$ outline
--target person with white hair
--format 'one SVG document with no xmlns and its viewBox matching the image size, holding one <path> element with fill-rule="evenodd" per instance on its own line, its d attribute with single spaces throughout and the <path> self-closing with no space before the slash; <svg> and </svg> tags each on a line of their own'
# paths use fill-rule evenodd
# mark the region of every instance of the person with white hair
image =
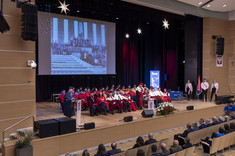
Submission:
<svg viewBox="0 0 235 156">
<path fill-rule="evenodd" d="M 162 152 L 158 153 L 162 156 L 168 156 L 170 153 L 171 152 L 167 149 L 167 145 L 165 143 L 161 143 L 160 147 L 161 147 Z"/>
<path fill-rule="evenodd" d="M 224 120 L 222 116 L 219 116 L 218 119 L 218 124 L 220 124 L 224 122 Z"/>
<path fill-rule="evenodd" d="M 145 141 L 145 143 L 146 145 L 151 144 L 156 142 L 156 141 L 153 137 L 153 133 L 149 133 L 148 136 L 149 140 Z"/>
<path fill-rule="evenodd" d="M 216 116 L 213 116 L 212 119 L 212 125 L 214 125 L 218 124 L 218 120 Z"/>
</svg>

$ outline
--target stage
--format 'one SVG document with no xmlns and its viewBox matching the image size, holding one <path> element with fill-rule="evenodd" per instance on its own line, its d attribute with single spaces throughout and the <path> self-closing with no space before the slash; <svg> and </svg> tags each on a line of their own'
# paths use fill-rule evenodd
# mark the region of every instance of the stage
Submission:
<svg viewBox="0 0 235 156">
<path fill-rule="evenodd" d="M 110 114 L 106 115 L 108 116 L 102 115 L 91 117 L 89 115 L 89 111 L 82 111 L 81 120 L 81 124 L 83 124 L 89 122 L 95 122 L 96 129 L 97 128 L 118 125 L 119 125 L 125 122 L 123 120 L 124 116 L 133 116 L 133 120 L 136 121 L 143 118 L 141 114 L 142 110 L 138 110 L 134 112 L 121 113 L 123 114 L 115 113 L 114 115 Z M 61 113 L 59 104 L 54 102 L 41 102 L 36 104 L 37 107 L 36 112 L 36 120 L 40 120 L 64 117 L 63 113 Z M 172 101 L 172 103 L 177 110 L 173 114 L 182 113 L 186 111 L 187 111 L 186 108 L 189 104 L 194 106 L 194 110 L 198 110 L 206 108 L 208 108 L 216 106 L 217 105 L 213 102 L 204 102 L 197 100 L 192 100 L 188 101 L 184 100 L 185 101 Z M 158 118 L 159 116 L 154 115 L 153 119 L 154 118 Z M 155 113 L 156 115 L 156 111 L 154 111 Z M 75 116 L 72 118 L 76 118 Z"/>
</svg>

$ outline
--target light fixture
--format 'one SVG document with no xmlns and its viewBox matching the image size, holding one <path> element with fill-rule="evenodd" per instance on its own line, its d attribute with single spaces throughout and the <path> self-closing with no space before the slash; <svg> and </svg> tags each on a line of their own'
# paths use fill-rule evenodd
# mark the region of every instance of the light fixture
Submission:
<svg viewBox="0 0 235 156">
<path fill-rule="evenodd" d="M 127 38 L 127 40 L 130 36 L 127 32 L 125 35 L 125 38 Z"/>
<path fill-rule="evenodd" d="M 208 4 L 207 7 L 210 7 L 212 5 Z"/>
<path fill-rule="evenodd" d="M 32 68 L 36 68 L 37 66 L 36 62 L 33 60 L 28 60 L 27 62 L 27 66 Z"/>
<path fill-rule="evenodd" d="M 81 11 L 77 10 L 78 13 Z"/>
<path fill-rule="evenodd" d="M 169 24 L 167 20 L 165 19 L 161 22 L 163 22 L 163 26 L 165 29 L 169 29 Z"/>
<path fill-rule="evenodd" d="M 66 15 L 67 14 L 67 10 L 70 11 L 68 8 L 68 6 L 71 4 L 66 4 L 65 0 L 62 4 L 59 0 L 60 6 L 57 8 L 61 8 L 61 14 L 63 11 Z"/>
<path fill-rule="evenodd" d="M 138 28 L 137 31 L 138 34 L 141 34 L 142 32 L 141 28 Z"/>
<path fill-rule="evenodd" d="M 116 21 L 117 20 L 120 18 L 116 17 Z"/>
<path fill-rule="evenodd" d="M 226 7 L 228 5 L 224 4 L 223 7 Z"/>
<path fill-rule="evenodd" d="M 203 2 L 202 1 L 198 3 L 200 6 Z"/>
</svg>

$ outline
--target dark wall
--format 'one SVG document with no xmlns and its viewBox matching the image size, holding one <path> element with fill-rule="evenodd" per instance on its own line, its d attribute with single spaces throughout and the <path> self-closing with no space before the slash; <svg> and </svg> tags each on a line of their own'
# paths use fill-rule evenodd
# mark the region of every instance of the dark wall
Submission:
<svg viewBox="0 0 235 156">
<path fill-rule="evenodd" d="M 185 84 L 187 80 L 191 80 L 192 84 L 194 88 L 194 95 L 195 93 L 197 88 L 196 84 L 197 85 L 198 76 L 202 77 L 202 40 L 203 22 L 202 18 L 190 15 L 186 15 L 185 18 L 185 61 L 186 59 L 185 68 L 185 75 L 184 73 L 185 80 Z"/>
<path fill-rule="evenodd" d="M 72 75 L 56 76 L 49 75 L 45 76 L 41 75 L 36 75 L 37 101 L 44 101 L 50 98 L 52 93 L 58 93 L 62 89 L 67 89 L 70 84 L 76 87 L 100 87 L 120 84 L 121 85 L 131 85 L 143 82 L 149 86 L 150 82 L 150 70 L 160 70 L 161 74 L 161 87 L 166 87 L 173 90 L 177 90 L 179 86 L 182 89 L 184 85 L 184 66 L 182 62 L 184 59 L 184 38 L 188 35 L 183 35 L 186 33 L 192 33 L 193 29 L 186 32 L 184 24 L 186 17 L 169 13 L 116 0 L 68 0 L 65 2 L 70 4 L 69 9 L 72 11 L 68 12 L 68 16 L 74 16 L 108 21 L 116 23 L 116 75 Z M 36 4 L 39 6 L 39 10 L 56 13 L 60 14 L 60 9 L 57 8 L 59 4 L 58 0 L 53 0 L 49 1 L 43 0 L 36 0 Z M 165 17 L 168 20 L 170 25 L 169 30 L 165 30 L 162 26 L 162 21 Z M 141 35 L 137 34 L 137 29 L 139 26 L 143 32 Z M 129 40 L 124 37 L 127 32 L 130 34 Z M 164 81 L 164 74 L 167 74 L 167 81 Z M 202 30 L 196 30 L 197 33 Z M 80 12 L 76 13 L 78 9 Z M 119 19 L 115 20 L 117 16 Z M 192 42 L 196 42 L 194 39 Z"/>
</svg>

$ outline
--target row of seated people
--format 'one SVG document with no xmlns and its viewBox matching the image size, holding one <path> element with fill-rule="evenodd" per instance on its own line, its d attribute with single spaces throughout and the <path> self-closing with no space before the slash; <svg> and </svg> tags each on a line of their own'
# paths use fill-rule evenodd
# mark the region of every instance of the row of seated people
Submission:
<svg viewBox="0 0 235 156">
<path fill-rule="evenodd" d="M 219 127 L 218 131 L 217 132 L 213 132 L 211 136 L 209 138 L 209 136 L 204 139 L 201 140 L 209 144 L 210 146 L 206 146 L 205 144 L 202 144 L 204 153 L 209 153 L 210 149 L 211 144 L 212 146 L 212 140 L 215 138 L 217 138 L 227 134 L 235 131 L 235 121 L 234 123 L 230 123 L 230 125 L 228 124 L 224 124 L 224 129 L 223 127 Z"/>
<path fill-rule="evenodd" d="M 137 138 L 136 143 L 133 147 L 134 148 L 129 149 L 129 150 L 147 145 L 149 145 L 151 146 L 151 156 L 166 156 L 180 151 L 191 147 L 193 146 L 190 142 L 190 138 L 186 137 L 185 140 L 185 144 L 182 146 L 180 146 L 178 141 L 176 140 L 174 140 L 172 146 L 168 149 L 166 144 L 165 143 L 161 143 L 160 148 L 161 148 L 161 152 L 157 152 L 157 145 L 152 143 L 158 142 L 154 139 L 153 140 L 153 135 L 154 134 L 150 133 L 148 135 L 148 140 L 144 141 L 144 139 L 140 136 Z M 109 156 L 123 152 L 122 151 L 121 149 L 117 148 L 117 143 L 113 142 L 115 143 L 111 143 L 111 150 L 107 151 L 104 145 L 102 144 L 101 143 L 98 147 L 97 153 L 93 156 Z M 137 152 L 137 156 L 147 156 L 147 152 L 146 154 L 143 150 L 139 149 Z M 90 156 L 88 150 L 84 150 L 82 154 L 82 156 Z M 151 143 L 152 145 L 150 145 Z"/>
<path fill-rule="evenodd" d="M 80 87 L 75 93 L 75 88 L 73 91 L 74 96 L 75 100 L 76 101 L 80 99 L 81 100 L 81 104 L 82 110 L 85 110 L 90 109 L 90 115 L 92 116 L 97 115 L 101 113 L 107 115 L 108 111 L 109 112 L 114 115 L 114 110 L 117 109 L 119 113 L 126 112 L 136 111 L 138 107 L 138 109 L 142 109 L 143 105 L 142 106 L 142 101 L 146 101 L 146 105 L 148 100 L 153 99 L 151 100 L 158 101 L 154 103 L 166 102 L 170 102 L 169 93 L 168 93 L 165 88 L 163 93 L 159 87 L 157 91 L 156 92 L 152 86 L 150 90 L 149 91 L 147 87 L 144 88 L 141 86 L 130 88 L 129 85 L 127 89 L 121 89 L 123 90 L 111 88 L 110 90 L 106 90 L 110 88 L 107 87 L 106 89 L 102 88 L 98 91 L 98 89 L 96 88 L 92 89 L 92 92 L 89 88 L 85 88 L 84 91 Z M 61 105 L 62 111 L 64 111 L 64 104 L 65 90 L 63 90 L 59 96 L 59 101 Z M 141 87 L 142 87 L 143 91 L 142 96 L 140 94 L 140 90 L 137 89 Z M 74 103 L 74 107 L 76 107 L 76 103 Z"/>
</svg>

